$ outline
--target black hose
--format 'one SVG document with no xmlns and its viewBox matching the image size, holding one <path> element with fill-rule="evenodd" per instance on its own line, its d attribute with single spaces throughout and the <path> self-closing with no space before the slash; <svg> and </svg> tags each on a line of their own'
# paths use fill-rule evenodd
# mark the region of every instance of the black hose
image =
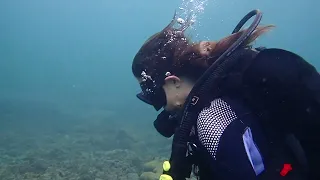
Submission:
<svg viewBox="0 0 320 180">
<path fill-rule="evenodd" d="M 223 68 L 219 68 L 220 63 L 226 64 L 229 62 L 227 58 L 228 57 L 238 48 L 242 45 L 253 32 L 259 24 L 261 20 L 262 16 L 262 13 L 258 10 L 254 10 L 250 12 L 238 23 L 238 24 L 234 30 L 233 32 L 235 32 L 239 31 L 241 27 L 245 24 L 245 22 L 255 15 L 256 15 L 256 17 L 253 22 L 250 26 L 246 31 L 246 32 L 242 34 L 240 38 L 234 43 L 216 60 L 206 71 L 199 79 L 195 84 L 194 87 L 190 93 L 185 107 L 184 114 L 188 114 L 185 112 L 190 112 L 189 108 L 193 106 L 191 102 L 192 98 L 198 94 L 202 94 L 203 90 L 203 89 L 207 89 L 205 85 L 203 84 L 212 83 L 212 78 L 217 76 L 217 73 L 221 73 L 222 69 Z M 184 119 L 183 117 L 181 124 L 183 124 Z"/>
<path fill-rule="evenodd" d="M 182 115 L 182 119 L 179 127 L 175 133 L 173 140 L 171 156 L 171 162 L 175 165 L 180 166 L 184 166 L 185 156 L 187 149 L 188 138 L 192 127 L 197 119 L 197 113 L 193 113 L 198 111 L 203 107 L 197 106 L 201 103 L 194 103 L 193 98 L 199 98 L 207 90 L 211 87 L 212 80 L 220 75 L 224 71 L 226 64 L 232 64 L 236 59 L 229 56 L 240 47 L 247 39 L 253 32 L 259 24 L 261 20 L 262 16 L 261 12 L 258 10 L 253 10 L 246 15 L 238 24 L 232 33 L 238 32 L 245 23 L 252 17 L 256 14 L 256 17 L 253 22 L 247 30 L 241 36 L 238 40 L 234 43 L 213 63 L 199 79 L 195 84 L 193 89 L 191 91 L 184 106 L 184 110 Z M 184 179 L 183 172 L 173 172 L 176 178 L 176 180 Z M 182 168 L 176 167 L 177 168 L 171 167 L 178 171 Z"/>
<path fill-rule="evenodd" d="M 259 13 L 261 12 L 256 12 L 259 10 L 254 10 L 250 12 L 247 14 L 247 15 L 242 18 L 242 19 L 236 26 L 232 32 L 232 34 L 239 32 L 240 30 L 243 26 L 250 18 Z"/>
</svg>

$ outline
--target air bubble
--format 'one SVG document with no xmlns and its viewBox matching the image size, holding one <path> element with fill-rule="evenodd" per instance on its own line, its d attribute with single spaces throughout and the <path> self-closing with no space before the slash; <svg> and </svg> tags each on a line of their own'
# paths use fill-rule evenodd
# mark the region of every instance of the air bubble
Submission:
<svg viewBox="0 0 320 180">
<path fill-rule="evenodd" d="M 180 25 L 181 23 L 181 25 L 185 23 L 185 20 L 181 18 L 178 18 L 177 21 Z"/>
<path fill-rule="evenodd" d="M 183 19 L 186 19 L 190 14 L 191 16 L 191 20 L 190 18 L 191 24 L 190 29 L 196 29 L 192 26 L 196 25 L 197 19 L 199 14 L 203 13 L 208 0 L 183 0 L 181 5 L 179 7 L 180 10 L 182 10 L 182 15 L 186 17 Z M 178 23 L 180 24 L 182 23 L 178 21 L 178 19 L 177 18 Z M 187 22 L 182 22 L 185 23 Z"/>
</svg>

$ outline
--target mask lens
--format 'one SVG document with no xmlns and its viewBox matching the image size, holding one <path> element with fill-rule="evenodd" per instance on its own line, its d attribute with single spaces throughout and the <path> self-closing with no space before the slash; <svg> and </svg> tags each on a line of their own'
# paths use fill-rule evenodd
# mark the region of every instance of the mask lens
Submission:
<svg viewBox="0 0 320 180">
<path fill-rule="evenodd" d="M 139 93 L 136 95 L 138 99 L 139 99 L 147 104 L 152 105 L 153 105 L 153 104 L 150 99 L 149 100 L 147 96 L 144 96 L 146 95 L 142 92 L 140 93 Z"/>
<path fill-rule="evenodd" d="M 147 82 L 142 82 L 140 84 L 142 91 L 141 93 L 137 94 L 137 97 L 142 101 L 150 105 L 154 106 L 154 108 L 158 111 L 163 107 L 166 105 L 166 96 L 164 91 L 162 87 L 158 86 L 153 86 L 155 85 L 150 86 L 150 85 L 148 86 Z"/>
</svg>

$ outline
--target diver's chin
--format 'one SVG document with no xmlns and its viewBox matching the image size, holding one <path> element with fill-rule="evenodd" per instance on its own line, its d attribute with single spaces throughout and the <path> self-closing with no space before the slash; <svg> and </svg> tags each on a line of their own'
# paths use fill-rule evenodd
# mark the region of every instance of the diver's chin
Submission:
<svg viewBox="0 0 320 180">
<path fill-rule="evenodd" d="M 172 115 L 173 113 L 174 115 L 177 111 L 177 109 L 173 107 L 169 107 L 165 106 L 164 109 L 165 111 Z"/>
<path fill-rule="evenodd" d="M 176 106 L 176 111 L 179 111 L 183 109 L 183 107 L 184 103 L 178 103 Z"/>
<path fill-rule="evenodd" d="M 172 108 L 165 110 L 167 111 L 172 115 L 173 115 L 182 110 L 183 106 L 182 105 L 179 105 L 175 106 Z"/>
</svg>

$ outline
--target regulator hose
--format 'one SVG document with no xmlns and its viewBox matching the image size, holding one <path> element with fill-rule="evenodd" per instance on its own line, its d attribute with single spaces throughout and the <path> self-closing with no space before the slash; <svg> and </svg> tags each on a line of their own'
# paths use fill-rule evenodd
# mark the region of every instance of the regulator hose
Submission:
<svg viewBox="0 0 320 180">
<path fill-rule="evenodd" d="M 185 179 L 186 173 L 180 171 L 187 170 L 182 167 L 173 167 L 176 166 L 184 166 L 185 161 L 186 157 L 187 147 L 189 137 L 192 127 L 196 122 L 197 118 L 197 112 L 199 112 L 201 103 L 197 103 L 202 94 L 211 87 L 212 80 L 224 72 L 224 68 L 226 64 L 233 63 L 234 59 L 229 56 L 236 51 L 248 38 L 253 32 L 259 24 L 262 18 L 262 13 L 258 10 L 253 10 L 245 16 L 242 19 L 237 25 L 233 31 L 232 34 L 240 31 L 242 27 L 251 17 L 256 16 L 253 22 L 247 30 L 242 34 L 238 40 L 234 43 L 212 64 L 199 79 L 195 84 L 188 97 L 183 109 L 182 114 L 182 118 L 179 126 L 175 132 L 173 139 L 171 156 L 170 160 L 172 165 L 172 172 L 169 174 L 172 175 L 175 180 Z"/>
</svg>

